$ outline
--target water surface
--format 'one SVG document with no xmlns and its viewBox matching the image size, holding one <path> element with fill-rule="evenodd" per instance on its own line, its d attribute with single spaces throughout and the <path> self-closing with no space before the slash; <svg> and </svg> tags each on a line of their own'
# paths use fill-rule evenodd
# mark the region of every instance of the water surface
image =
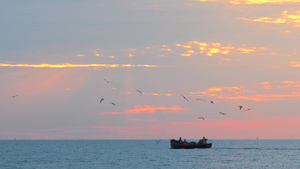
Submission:
<svg viewBox="0 0 300 169">
<path fill-rule="evenodd" d="M 163 140 L 158 143 L 154 140 L 0 140 L 0 169 L 32 169 L 36 168 L 51 169 L 55 168 L 66 169 L 97 168 L 139 168 L 137 169 L 146 168 L 300 168 L 300 140 L 213 140 L 213 144 L 212 148 L 206 149 L 170 149 L 170 144 L 169 140 Z"/>
</svg>

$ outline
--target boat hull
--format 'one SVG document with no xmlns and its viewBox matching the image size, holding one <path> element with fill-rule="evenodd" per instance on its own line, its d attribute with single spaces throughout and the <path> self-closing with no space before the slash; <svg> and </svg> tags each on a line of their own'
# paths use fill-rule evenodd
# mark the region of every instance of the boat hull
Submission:
<svg viewBox="0 0 300 169">
<path fill-rule="evenodd" d="M 212 147 L 212 143 L 200 144 L 190 144 L 192 143 L 187 144 L 183 144 L 177 143 L 171 140 L 171 148 L 174 149 L 194 149 L 196 148 L 201 149 L 206 148 L 210 148 Z"/>
</svg>

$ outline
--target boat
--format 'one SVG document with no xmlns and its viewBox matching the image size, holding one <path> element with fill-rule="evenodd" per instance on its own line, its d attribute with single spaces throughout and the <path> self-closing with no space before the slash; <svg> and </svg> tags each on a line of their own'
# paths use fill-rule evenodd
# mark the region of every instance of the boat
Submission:
<svg viewBox="0 0 300 169">
<path fill-rule="evenodd" d="M 180 140 L 171 139 L 170 142 L 172 150 L 173 149 L 189 149 L 200 148 L 198 149 L 207 148 L 211 148 L 212 146 L 212 142 L 210 141 L 207 142 L 206 139 L 204 143 L 203 141 L 201 142 L 199 141 L 198 143 L 194 142 L 183 142 Z"/>
</svg>

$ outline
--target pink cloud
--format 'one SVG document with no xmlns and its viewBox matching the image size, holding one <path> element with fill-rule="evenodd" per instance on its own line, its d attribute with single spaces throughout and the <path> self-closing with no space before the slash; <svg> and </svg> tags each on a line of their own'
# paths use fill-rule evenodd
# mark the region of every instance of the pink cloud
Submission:
<svg viewBox="0 0 300 169">
<path fill-rule="evenodd" d="M 191 111 L 190 109 L 182 108 L 178 106 L 166 107 L 158 107 L 151 105 L 147 105 L 141 106 L 143 105 L 136 105 L 138 106 L 134 106 L 134 108 L 129 110 L 125 110 L 124 112 L 107 112 L 99 113 L 99 115 L 106 114 L 139 114 L 150 113 L 154 113 L 159 110 L 161 110 L 163 114 L 164 113 L 171 113 L 185 111 Z"/>
<path fill-rule="evenodd" d="M 265 81 L 259 84 L 253 84 L 246 86 L 238 86 L 226 87 L 228 86 L 209 88 L 205 90 L 207 91 L 196 92 L 192 92 L 189 94 L 196 96 L 205 96 L 214 97 L 218 99 L 242 100 L 248 100 L 260 102 L 263 101 L 289 100 L 299 99 L 300 97 L 300 92 L 298 92 L 300 89 L 300 81 Z"/>
</svg>

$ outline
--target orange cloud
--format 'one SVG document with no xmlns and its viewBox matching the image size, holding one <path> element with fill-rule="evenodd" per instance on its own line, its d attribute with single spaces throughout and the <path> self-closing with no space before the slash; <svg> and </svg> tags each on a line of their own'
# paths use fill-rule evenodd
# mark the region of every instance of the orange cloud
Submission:
<svg viewBox="0 0 300 169">
<path fill-rule="evenodd" d="M 300 62 L 290 62 L 290 66 L 295 67 L 300 67 Z"/>
<path fill-rule="evenodd" d="M 290 30 L 286 30 L 284 31 L 283 32 L 283 33 L 287 33 L 287 34 L 292 32 Z"/>
<path fill-rule="evenodd" d="M 207 92 L 211 93 L 209 92 L 222 91 L 226 90 L 229 91 L 236 91 L 241 90 L 240 87 L 223 87 L 221 88 L 211 88 L 207 89 Z"/>
<path fill-rule="evenodd" d="M 137 114 L 150 113 L 150 114 L 154 113 L 159 110 L 162 110 L 164 114 L 165 113 L 171 113 L 183 111 L 190 111 L 190 109 L 182 108 L 178 106 L 166 107 L 159 107 L 148 105 L 143 106 L 141 105 L 137 105 L 139 106 L 134 106 L 134 108 L 130 110 L 127 110 L 123 112 L 109 112 L 99 113 L 102 114 Z"/>
<path fill-rule="evenodd" d="M 179 45 L 179 47 L 183 47 L 187 49 L 192 48 L 192 46 L 188 45 L 186 45 L 176 44 L 177 48 Z"/>
<path fill-rule="evenodd" d="M 300 99 L 300 81 L 290 81 L 272 82 L 266 81 L 259 84 L 256 84 L 248 86 L 242 86 L 224 87 L 220 87 L 208 88 L 206 91 L 202 92 L 192 92 L 189 94 L 196 96 L 205 96 L 214 97 L 220 99 L 242 100 L 246 100 L 259 101 L 257 102 L 264 101 L 285 100 L 289 100 Z M 277 89 L 275 90 L 270 90 L 272 89 Z"/>
<path fill-rule="evenodd" d="M 166 45 L 161 46 L 164 47 L 160 50 L 165 51 L 171 52 L 172 50 Z"/>
<path fill-rule="evenodd" d="M 0 62 L 0 67 L 27 67 L 44 68 L 68 68 L 83 67 L 87 68 L 92 67 L 108 68 L 121 67 L 161 67 L 163 66 L 155 65 L 137 65 L 125 64 L 127 65 L 121 64 L 71 64 L 67 63 L 63 64 L 40 64 L 36 65 L 30 64 L 1 64 Z"/>
<path fill-rule="evenodd" d="M 131 47 L 128 51 L 127 49 L 123 51 L 127 52 L 129 57 L 131 57 L 135 56 L 135 54 L 137 50 L 138 49 L 132 48 Z"/>
<path fill-rule="evenodd" d="M 187 50 L 187 53 L 185 54 L 181 54 L 181 56 L 185 56 L 188 57 L 195 53 L 195 51 L 191 50 Z"/>
<path fill-rule="evenodd" d="M 284 11 L 279 18 L 262 17 L 255 19 L 239 18 L 242 20 L 257 22 L 267 23 L 280 24 L 293 24 L 295 28 L 296 27 L 300 27 L 300 11 L 296 11 L 296 13 L 294 14 L 288 14 L 288 11 Z"/>
<path fill-rule="evenodd" d="M 104 56 L 98 53 L 95 53 L 94 56 L 100 56 L 98 57 L 102 56 Z"/>
<path fill-rule="evenodd" d="M 218 54 L 227 55 L 230 53 L 245 54 L 249 54 L 247 53 L 259 51 L 266 50 L 266 48 L 258 47 L 245 47 L 246 45 L 241 46 L 243 47 L 233 47 L 231 44 L 223 45 L 220 43 L 207 43 L 196 41 L 191 41 L 186 44 L 176 44 L 176 47 L 182 47 L 186 49 L 186 52 L 179 55 L 188 57 L 196 54 L 205 54 L 208 56 L 213 56 L 214 54 Z"/>
</svg>

